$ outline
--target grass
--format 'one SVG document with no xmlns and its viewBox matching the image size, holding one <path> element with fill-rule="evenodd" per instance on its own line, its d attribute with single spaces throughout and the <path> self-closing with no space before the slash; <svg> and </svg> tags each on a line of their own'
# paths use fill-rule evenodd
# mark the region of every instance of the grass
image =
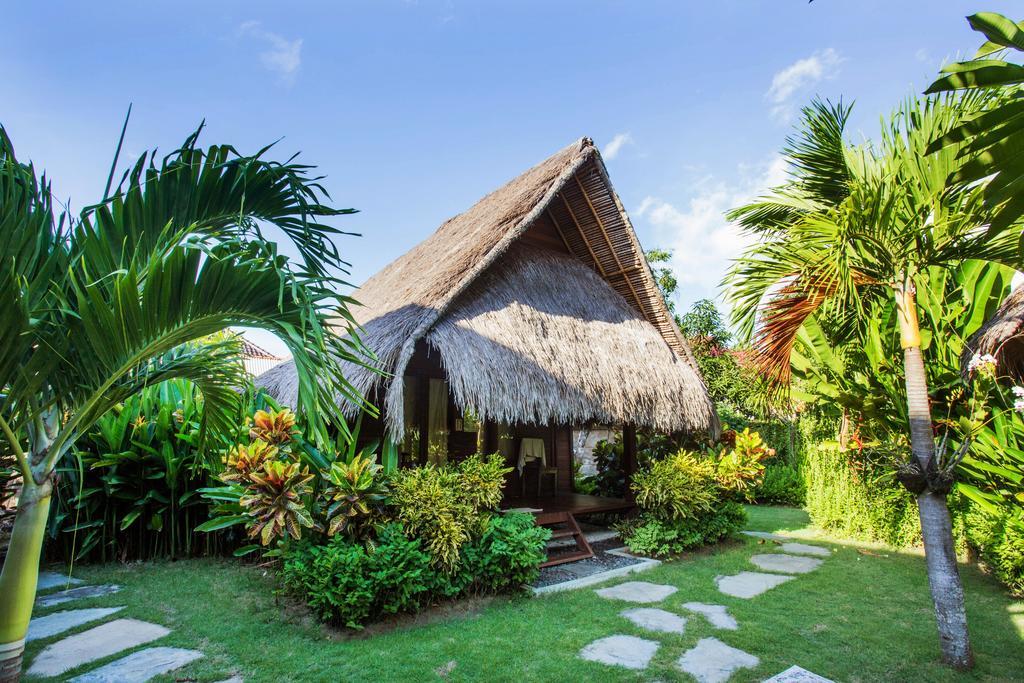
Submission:
<svg viewBox="0 0 1024 683">
<path fill-rule="evenodd" d="M 591 588 L 537 598 L 498 599 L 426 622 L 367 637 L 347 637 L 318 624 L 302 609 L 276 596 L 272 574 L 234 561 L 202 560 L 145 564 L 80 567 L 75 574 L 91 583 L 114 582 L 124 586 L 118 595 L 82 602 L 80 606 L 126 605 L 120 616 L 151 620 L 175 629 L 159 644 L 201 649 L 207 656 L 163 680 L 219 681 L 237 672 L 248 682 L 317 681 L 549 681 L 572 680 L 619 681 L 686 680 L 673 663 L 701 637 L 715 636 L 762 659 L 759 668 L 739 671 L 731 681 L 760 681 L 795 664 L 837 681 L 1024 681 L 1024 603 L 1010 599 L 993 580 L 971 567 L 962 567 L 978 667 L 970 674 L 958 674 L 939 664 L 935 627 L 921 555 L 835 540 L 808 528 L 805 513 L 789 508 L 752 507 L 749 528 L 767 531 L 788 530 L 835 551 L 820 569 L 748 601 L 720 595 L 714 587 L 714 576 L 752 569 L 747 558 L 766 546 L 746 537 L 663 565 L 642 575 L 643 580 L 679 586 L 679 591 L 660 606 L 685 614 L 678 605 L 689 600 L 726 604 L 742 626 L 735 632 L 714 631 L 700 616 L 690 614 L 685 635 L 658 635 L 662 645 L 648 670 L 638 674 L 579 660 L 575 654 L 590 641 L 615 633 L 648 635 L 617 615 L 627 605 L 600 599 Z M 30 656 L 46 644 L 30 643 Z"/>
</svg>

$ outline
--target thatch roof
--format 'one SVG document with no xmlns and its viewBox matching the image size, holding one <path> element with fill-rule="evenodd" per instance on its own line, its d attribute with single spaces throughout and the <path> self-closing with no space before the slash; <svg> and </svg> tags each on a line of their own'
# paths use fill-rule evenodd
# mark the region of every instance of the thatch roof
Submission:
<svg viewBox="0 0 1024 683">
<path fill-rule="evenodd" d="M 628 218 L 610 183 L 600 155 L 589 139 L 582 138 L 483 198 L 467 211 L 445 222 L 435 233 L 374 275 L 352 296 L 362 305 L 352 308 L 364 343 L 375 352 L 387 377 L 353 366 L 346 376 L 366 396 L 378 389 L 393 436 L 402 433 L 402 377 L 418 342 L 425 340 L 439 350 L 458 400 L 484 414 L 510 422 L 626 421 L 672 431 L 713 432 L 718 428 L 714 410 L 690 353 L 662 299 Z M 262 375 L 257 382 L 288 405 L 298 394 L 294 363 L 287 362 Z M 565 257 L 539 249 L 510 248 L 531 240 L 546 240 Z M 519 279 L 519 291 L 502 285 L 498 274 Z M 531 289 L 521 282 L 522 273 L 531 271 L 539 278 Z M 635 347 L 631 354 L 621 347 L 629 338 Z M 494 309 L 502 301 L 508 310 Z"/>
<path fill-rule="evenodd" d="M 975 353 L 984 355 L 989 354 L 996 358 L 998 375 L 1010 377 L 1018 381 L 1024 381 L 1024 287 L 1018 287 L 1007 296 L 993 316 L 968 340 L 961 357 L 961 366 L 965 374 L 969 361 Z"/>
</svg>

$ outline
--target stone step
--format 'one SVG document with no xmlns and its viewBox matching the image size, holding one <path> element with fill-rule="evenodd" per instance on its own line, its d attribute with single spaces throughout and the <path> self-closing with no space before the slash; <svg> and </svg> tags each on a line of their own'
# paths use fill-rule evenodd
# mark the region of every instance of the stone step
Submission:
<svg viewBox="0 0 1024 683">
<path fill-rule="evenodd" d="M 815 570 L 822 565 L 824 560 L 808 557 L 778 553 L 762 554 L 753 555 L 750 559 L 752 563 L 762 570 L 787 574 L 804 574 Z"/>
<path fill-rule="evenodd" d="M 723 683 L 729 679 L 735 671 L 741 668 L 754 668 L 760 664 L 759 658 L 746 652 L 730 646 L 715 638 L 703 638 L 691 649 L 682 655 L 676 664 L 679 669 L 693 676 L 700 683 Z"/>
<path fill-rule="evenodd" d="M 670 596 L 678 590 L 676 587 L 639 581 L 632 581 L 605 588 L 596 590 L 597 594 L 603 598 L 620 600 L 638 603 L 652 603 L 659 602 Z"/>
<path fill-rule="evenodd" d="M 40 592 L 49 590 L 58 587 L 67 588 L 71 585 L 81 584 L 83 580 L 73 577 L 69 578 L 66 574 L 57 573 L 57 572 L 44 571 L 39 574 L 37 582 L 37 591 Z"/>
<path fill-rule="evenodd" d="M 789 576 L 746 571 L 733 575 L 716 577 L 715 582 L 720 592 L 737 598 L 749 599 L 781 584 L 794 579 L 794 576 Z"/>
<path fill-rule="evenodd" d="M 195 650 L 167 647 L 156 647 L 137 651 L 125 657 L 105 665 L 95 670 L 71 679 L 71 683 L 144 683 L 157 676 L 174 670 L 203 657 L 203 653 Z"/>
<path fill-rule="evenodd" d="M 579 653 L 579 657 L 585 660 L 635 670 L 644 670 L 659 649 L 659 642 L 628 635 L 612 635 L 592 642 L 583 648 Z"/>
<path fill-rule="evenodd" d="M 682 605 L 683 608 L 703 615 L 711 625 L 718 629 L 729 630 L 738 630 L 738 623 L 735 618 L 730 615 L 726 606 L 722 605 L 710 604 L 695 602 L 689 602 Z"/>
<path fill-rule="evenodd" d="M 835 683 L 830 679 L 825 678 L 798 666 L 794 665 L 788 669 L 764 681 L 763 683 Z"/>
<path fill-rule="evenodd" d="M 134 619 L 119 619 L 70 636 L 48 646 L 37 655 L 28 671 L 29 675 L 42 676 L 57 676 L 84 664 L 101 659 L 125 650 L 142 645 L 170 634 L 170 630 L 162 626 Z"/>
<path fill-rule="evenodd" d="M 105 617 L 120 611 L 124 606 L 119 607 L 67 610 L 33 618 L 30 622 L 25 642 L 48 638 L 59 634 L 76 627 Z"/>
<path fill-rule="evenodd" d="M 831 556 L 831 551 L 826 548 L 818 546 L 794 542 L 789 542 L 781 544 L 780 550 L 787 553 L 809 555 L 820 557 L 827 557 Z"/>
<path fill-rule="evenodd" d="M 683 634 L 685 630 L 686 622 L 685 618 L 671 612 L 656 608 L 633 608 L 620 612 L 620 616 L 626 618 L 640 628 L 654 632 Z"/>
<path fill-rule="evenodd" d="M 85 586 L 64 590 L 38 597 L 35 604 L 38 607 L 49 607 L 80 599 L 99 597 L 115 593 L 120 590 L 120 586 L 110 584 L 108 585 Z"/>
</svg>

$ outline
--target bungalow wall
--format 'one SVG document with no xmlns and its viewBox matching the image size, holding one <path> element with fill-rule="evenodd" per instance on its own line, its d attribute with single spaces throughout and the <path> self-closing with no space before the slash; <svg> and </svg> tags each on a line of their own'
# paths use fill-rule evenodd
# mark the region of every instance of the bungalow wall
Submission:
<svg viewBox="0 0 1024 683">
<path fill-rule="evenodd" d="M 509 497 L 519 496 L 523 485 L 517 466 L 520 439 L 525 438 L 542 438 L 545 442 L 547 464 L 558 468 L 557 491 L 564 493 L 573 492 L 573 464 L 572 427 L 567 425 L 522 425 L 502 426 L 492 423 L 475 424 L 455 406 L 454 398 L 448 390 L 445 425 L 447 433 L 445 440 L 448 462 L 457 462 L 477 452 L 503 452 L 508 466 L 515 468 L 508 478 L 507 493 Z M 407 399 L 407 408 L 412 408 L 405 417 L 407 436 L 399 446 L 402 466 L 414 466 L 431 461 L 429 440 L 421 437 L 430 431 L 430 381 L 445 381 L 445 375 L 438 353 L 421 341 L 417 345 L 405 375 L 407 390 L 416 397 Z M 357 444 L 361 447 L 384 437 L 384 427 L 382 419 L 363 416 Z M 527 496 L 535 495 L 537 491 L 537 466 L 534 462 L 524 469 Z M 543 496 L 552 494 L 552 481 L 546 477 L 542 490 Z"/>
</svg>

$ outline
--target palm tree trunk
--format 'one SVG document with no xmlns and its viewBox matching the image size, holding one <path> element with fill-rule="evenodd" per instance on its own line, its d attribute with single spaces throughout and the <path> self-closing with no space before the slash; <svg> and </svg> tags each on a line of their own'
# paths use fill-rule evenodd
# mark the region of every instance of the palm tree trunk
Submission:
<svg viewBox="0 0 1024 683">
<path fill-rule="evenodd" d="M 973 656 L 969 638 L 962 586 L 954 547 L 951 520 L 944 492 L 935 492 L 925 487 L 917 496 L 917 500 L 930 589 L 935 611 L 943 660 L 954 668 L 965 670 L 973 667 Z M 904 351 L 905 376 L 912 454 L 924 477 L 935 471 L 935 449 L 925 367 L 920 345 L 920 332 L 917 318 L 915 293 L 912 285 L 908 283 L 898 290 L 896 297 L 902 344 Z"/>
<path fill-rule="evenodd" d="M 12 535 L 0 577 L 0 595 L 4 596 L 0 604 L 0 683 L 10 683 L 19 679 L 25 638 L 32 612 L 36 591 L 40 559 L 50 504 L 51 484 L 47 481 L 41 486 L 27 480 L 20 495 Z"/>
</svg>

